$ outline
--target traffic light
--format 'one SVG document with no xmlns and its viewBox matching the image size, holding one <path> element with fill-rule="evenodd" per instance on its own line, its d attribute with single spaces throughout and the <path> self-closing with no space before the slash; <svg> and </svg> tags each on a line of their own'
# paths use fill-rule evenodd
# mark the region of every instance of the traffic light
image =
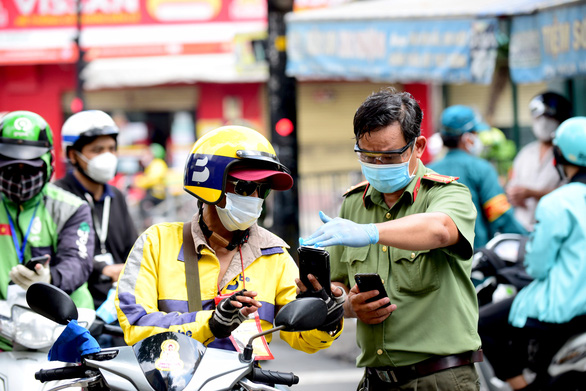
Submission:
<svg viewBox="0 0 586 391">
<path fill-rule="evenodd" d="M 298 156 L 296 123 L 297 119 L 296 94 L 296 79 L 286 76 L 285 72 L 287 59 L 286 54 L 286 40 L 285 36 L 286 28 L 284 19 L 285 13 L 291 11 L 293 6 L 293 0 L 268 0 L 268 20 L 267 59 L 269 67 L 269 81 L 267 85 L 271 132 L 271 142 L 274 147 L 281 162 L 289 169 L 294 180 L 294 185 L 291 190 L 284 192 L 274 192 L 274 211 L 272 231 L 286 241 L 292 247 L 291 255 L 296 259 L 299 234 L 298 170 L 297 165 Z"/>
</svg>

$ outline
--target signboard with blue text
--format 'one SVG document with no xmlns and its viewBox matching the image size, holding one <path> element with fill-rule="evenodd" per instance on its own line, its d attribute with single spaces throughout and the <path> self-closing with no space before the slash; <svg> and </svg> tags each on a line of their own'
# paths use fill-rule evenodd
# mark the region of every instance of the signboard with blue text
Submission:
<svg viewBox="0 0 586 391">
<path fill-rule="evenodd" d="M 397 81 L 403 82 L 416 81 L 434 81 L 448 83 L 472 83 L 489 84 L 494 70 L 497 48 L 496 36 L 498 25 L 496 18 L 481 19 L 420 20 L 299 22 L 287 24 L 287 74 L 298 78 Z"/>
<path fill-rule="evenodd" d="M 517 83 L 534 83 L 559 78 L 568 78 L 582 75 L 586 75 L 586 3 L 547 11 L 542 11 L 534 15 L 514 17 L 512 22 L 509 61 L 512 80 Z"/>
</svg>

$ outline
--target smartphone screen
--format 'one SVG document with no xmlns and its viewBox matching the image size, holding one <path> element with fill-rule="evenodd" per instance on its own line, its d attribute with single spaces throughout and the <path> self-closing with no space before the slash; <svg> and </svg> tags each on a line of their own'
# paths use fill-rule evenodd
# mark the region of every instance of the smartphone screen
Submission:
<svg viewBox="0 0 586 391">
<path fill-rule="evenodd" d="M 360 291 L 362 293 L 374 290 L 378 290 L 379 294 L 372 298 L 367 300 L 366 302 L 371 302 L 376 301 L 388 296 L 381 279 L 377 273 L 357 273 L 354 277 Z M 390 302 L 380 307 L 383 308 L 389 306 Z"/>
<path fill-rule="evenodd" d="M 313 291 L 313 286 L 307 277 L 308 274 L 312 274 L 328 294 L 331 294 L 330 267 L 329 256 L 329 252 L 320 248 L 302 246 L 298 248 L 300 279 L 307 288 Z"/>
</svg>

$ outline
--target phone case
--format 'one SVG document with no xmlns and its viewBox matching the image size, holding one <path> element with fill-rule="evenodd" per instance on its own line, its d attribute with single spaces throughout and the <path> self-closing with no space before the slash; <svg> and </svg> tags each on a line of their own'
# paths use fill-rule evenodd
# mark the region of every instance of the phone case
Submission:
<svg viewBox="0 0 586 391">
<path fill-rule="evenodd" d="M 388 297 L 386 290 L 379 275 L 376 273 L 358 273 L 354 276 L 360 292 L 366 292 L 374 290 L 378 290 L 380 294 L 366 301 L 367 303 L 379 300 L 385 297 Z M 390 302 L 380 307 L 383 308 L 389 306 Z"/>
<path fill-rule="evenodd" d="M 329 257 L 329 252 L 323 249 L 312 247 L 307 247 L 303 246 L 298 248 L 300 278 L 304 285 L 309 289 L 313 289 L 312 285 L 307 278 L 307 274 L 311 274 L 316 277 L 320 284 L 328 294 L 331 294 L 330 266 Z"/>
</svg>

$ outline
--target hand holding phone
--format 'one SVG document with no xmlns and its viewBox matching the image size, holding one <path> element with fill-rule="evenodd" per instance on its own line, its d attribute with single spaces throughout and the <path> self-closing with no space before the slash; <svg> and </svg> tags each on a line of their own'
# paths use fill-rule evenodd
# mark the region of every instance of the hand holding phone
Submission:
<svg viewBox="0 0 586 391">
<path fill-rule="evenodd" d="M 328 295 L 331 295 L 330 265 L 329 258 L 329 252 L 320 248 L 302 246 L 298 248 L 300 280 L 305 286 L 310 291 L 314 289 L 307 276 L 308 274 L 312 274 L 317 280 Z"/>
<path fill-rule="evenodd" d="M 380 291 L 378 292 L 380 293 L 376 296 L 367 300 L 366 299 L 366 303 L 377 301 L 388 296 L 381 279 L 377 273 L 357 273 L 354 277 L 359 289 L 361 293 L 368 292 L 374 290 Z M 391 303 L 390 302 L 380 307 L 381 308 L 388 307 Z"/>
<path fill-rule="evenodd" d="M 46 266 L 46 265 L 50 259 L 50 255 L 46 254 L 41 256 L 31 258 L 27 263 L 26 261 L 25 267 L 33 271 L 35 271 L 35 266 L 38 264 L 42 264 L 40 265 Z"/>
</svg>

